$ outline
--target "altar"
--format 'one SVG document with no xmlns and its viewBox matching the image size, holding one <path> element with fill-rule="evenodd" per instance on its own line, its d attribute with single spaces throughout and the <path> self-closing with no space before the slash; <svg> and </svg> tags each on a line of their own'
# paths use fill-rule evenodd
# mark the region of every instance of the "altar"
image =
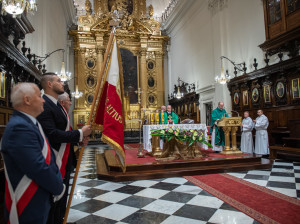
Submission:
<svg viewBox="0 0 300 224">
<path fill-rule="evenodd" d="M 144 149 L 148 151 L 148 152 L 152 152 L 151 130 L 154 129 L 165 129 L 168 125 L 164 124 L 162 125 L 143 125 L 143 135 Z M 172 129 L 176 129 L 177 127 L 181 130 L 185 130 L 183 129 L 190 130 L 202 130 L 204 133 L 204 137 L 206 140 L 207 142 L 207 129 L 206 124 L 174 124 L 169 126 L 175 127 Z M 201 148 L 206 149 L 208 149 L 208 146 L 204 144 L 200 143 L 199 143 Z M 161 139 L 160 143 L 160 147 L 162 150 L 163 146 L 163 142 Z"/>
</svg>

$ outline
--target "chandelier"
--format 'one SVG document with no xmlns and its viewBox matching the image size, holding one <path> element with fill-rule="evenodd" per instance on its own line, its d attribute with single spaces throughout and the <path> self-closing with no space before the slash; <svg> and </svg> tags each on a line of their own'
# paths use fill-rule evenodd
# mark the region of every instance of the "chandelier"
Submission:
<svg viewBox="0 0 300 224">
<path fill-rule="evenodd" d="M 3 10 L 8 13 L 13 15 L 13 17 L 17 17 L 15 16 L 22 14 L 26 9 L 26 12 L 31 12 L 33 15 L 33 12 L 37 10 L 37 7 L 36 0 L 2 0 L 2 2 Z"/>
<path fill-rule="evenodd" d="M 60 74 L 57 74 L 58 76 L 61 80 L 61 81 L 65 82 L 69 80 L 70 80 L 71 76 L 71 73 L 70 72 L 66 72 L 65 69 L 65 64 L 63 60 L 62 62 L 62 66 Z"/>
<path fill-rule="evenodd" d="M 223 62 L 222 60 L 225 59 L 229 61 L 234 67 L 234 73 L 236 78 L 237 76 L 237 70 L 240 71 L 244 71 L 245 74 L 247 68 L 245 66 L 245 62 L 243 63 L 236 64 L 235 62 L 224 56 L 221 56 L 221 72 L 220 76 L 216 76 L 215 79 L 215 81 L 221 84 L 226 84 L 228 81 L 229 83 L 230 77 L 228 73 L 228 70 L 226 70 L 226 74 L 224 73 Z M 243 64 L 243 69 L 241 68 Z"/>
<path fill-rule="evenodd" d="M 83 93 L 78 91 L 78 85 L 76 85 L 76 91 L 71 93 L 73 98 L 74 96 L 76 99 L 80 98 L 83 94 Z"/>
<path fill-rule="evenodd" d="M 181 86 L 180 83 L 181 81 L 184 85 L 184 83 L 178 76 L 178 80 L 177 93 L 174 94 L 174 97 L 178 99 L 181 99 L 183 96 L 184 95 L 183 92 L 180 91 Z"/>
<path fill-rule="evenodd" d="M 215 81 L 221 84 L 225 84 L 230 80 L 228 75 L 225 75 L 223 65 L 221 68 L 221 74 L 220 76 L 216 76 L 215 79 Z"/>
</svg>

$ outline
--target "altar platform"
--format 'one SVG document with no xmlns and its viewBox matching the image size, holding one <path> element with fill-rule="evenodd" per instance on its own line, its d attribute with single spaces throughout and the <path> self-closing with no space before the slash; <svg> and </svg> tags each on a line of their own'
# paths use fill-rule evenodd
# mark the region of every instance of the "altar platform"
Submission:
<svg viewBox="0 0 300 224">
<path fill-rule="evenodd" d="M 154 157 L 147 155 L 145 149 L 145 158 L 137 158 L 138 144 L 125 144 L 126 152 L 126 171 L 124 174 L 120 166 L 115 159 L 115 155 L 113 150 L 106 150 L 104 153 L 96 155 L 97 172 L 97 177 L 102 180 L 117 181 L 115 182 L 125 181 L 151 179 L 155 179 L 171 177 L 189 176 L 196 175 L 205 174 L 220 173 L 261 169 L 270 169 L 272 166 L 272 161 L 258 156 L 245 154 L 237 155 L 224 155 L 216 153 L 209 149 L 207 150 L 202 150 L 203 153 L 207 154 L 207 158 L 201 158 L 185 160 L 161 161 L 157 161 Z"/>
</svg>

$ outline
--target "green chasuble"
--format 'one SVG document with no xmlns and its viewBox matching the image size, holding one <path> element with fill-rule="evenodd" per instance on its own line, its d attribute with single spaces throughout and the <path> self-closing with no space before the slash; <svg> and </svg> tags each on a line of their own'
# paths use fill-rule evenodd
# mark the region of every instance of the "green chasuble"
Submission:
<svg viewBox="0 0 300 224">
<path fill-rule="evenodd" d="M 160 113 L 159 114 L 159 124 L 164 124 L 165 119 L 164 118 L 165 118 L 164 113 L 166 112 L 162 112 Z M 162 115 L 163 115 L 163 116 L 162 117 Z M 163 118 L 163 121 L 162 119 Z"/>
<path fill-rule="evenodd" d="M 211 125 L 210 132 L 212 135 L 213 129 L 214 127 L 215 129 L 215 145 L 221 146 L 225 146 L 225 138 L 224 133 L 222 127 L 218 127 L 215 123 L 218 119 L 220 119 L 225 116 L 226 118 L 227 117 L 229 116 L 227 114 L 225 115 L 226 112 L 226 109 L 220 110 L 218 106 L 217 108 L 213 110 L 211 120 Z"/>
<path fill-rule="evenodd" d="M 178 124 L 178 118 L 177 114 L 173 112 L 169 113 L 170 112 L 165 112 L 164 115 L 164 124 L 168 124 L 169 117 L 171 117 L 172 121 L 173 119 L 174 124 Z"/>
</svg>

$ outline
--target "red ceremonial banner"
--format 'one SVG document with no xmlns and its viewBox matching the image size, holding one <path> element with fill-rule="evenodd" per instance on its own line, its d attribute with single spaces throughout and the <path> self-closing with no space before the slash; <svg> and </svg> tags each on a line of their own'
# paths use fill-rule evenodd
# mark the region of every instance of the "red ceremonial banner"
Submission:
<svg viewBox="0 0 300 224">
<path fill-rule="evenodd" d="M 100 93 L 100 98 L 96 107 L 96 112 L 93 123 L 101 127 L 102 131 L 102 141 L 112 146 L 116 152 L 117 156 L 121 163 L 123 171 L 125 172 L 125 161 L 124 138 L 123 109 L 122 106 L 122 94 L 121 85 L 123 85 L 122 78 L 120 74 L 122 70 L 120 67 L 118 51 L 116 40 L 114 40 L 111 54 L 110 59 L 108 64 L 104 81 L 105 81 L 101 92 Z"/>
</svg>

